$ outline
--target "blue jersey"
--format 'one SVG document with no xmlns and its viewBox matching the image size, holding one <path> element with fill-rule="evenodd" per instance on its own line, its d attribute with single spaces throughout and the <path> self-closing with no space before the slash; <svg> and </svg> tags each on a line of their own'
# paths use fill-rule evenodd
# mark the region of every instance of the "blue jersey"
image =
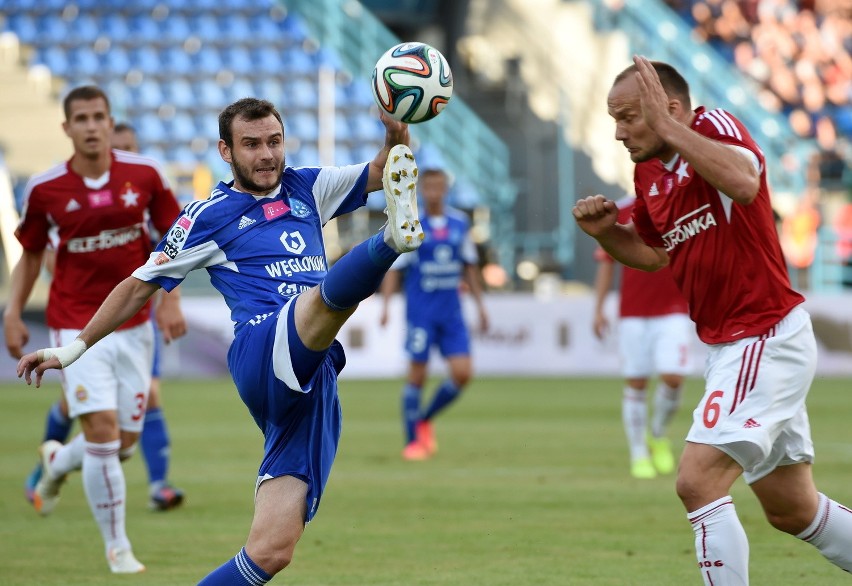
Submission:
<svg viewBox="0 0 852 586">
<path fill-rule="evenodd" d="M 478 259 L 475 247 L 469 238 L 469 224 L 466 214 L 449 208 L 444 216 L 424 216 L 421 220 L 425 236 L 424 241 L 418 249 L 400 256 L 392 268 L 405 271 L 404 291 L 406 298 L 407 315 L 409 320 L 418 316 L 439 315 L 461 311 L 459 289 L 466 265 L 476 263 Z"/>
<path fill-rule="evenodd" d="M 134 271 L 133 276 L 144 281 L 155 282 L 168 291 L 177 286 L 191 270 L 206 268 L 213 285 L 223 296 L 231 312 L 231 318 L 237 328 L 253 319 L 262 319 L 281 308 L 289 298 L 318 284 L 328 271 L 321 226 L 331 219 L 365 205 L 368 163 L 344 167 L 285 167 L 280 188 L 264 197 L 233 190 L 231 184 L 219 183 L 207 200 L 194 202 L 186 206 L 144 266 Z"/>
</svg>

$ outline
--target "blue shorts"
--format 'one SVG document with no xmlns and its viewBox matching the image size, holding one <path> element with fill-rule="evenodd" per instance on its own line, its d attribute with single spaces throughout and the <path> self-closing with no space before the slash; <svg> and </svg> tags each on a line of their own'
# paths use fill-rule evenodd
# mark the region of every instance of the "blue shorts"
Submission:
<svg viewBox="0 0 852 586">
<path fill-rule="evenodd" d="M 448 314 L 414 315 L 408 315 L 407 334 L 405 348 L 413 362 L 428 362 L 430 348 L 436 345 L 444 357 L 470 354 L 470 343 L 468 331 L 462 315 L 461 311 L 454 311 Z"/>
<path fill-rule="evenodd" d="M 327 352 L 321 353 L 320 362 L 306 384 L 291 383 L 290 387 L 281 380 L 281 362 L 297 364 L 316 359 L 319 354 L 305 349 L 296 334 L 293 319 L 294 297 L 279 312 L 257 317 L 239 326 L 228 353 L 228 365 L 238 391 L 265 438 L 264 457 L 258 472 L 259 480 L 289 475 L 304 480 L 308 484 L 306 522 L 310 521 L 316 512 L 335 457 L 341 432 L 342 414 L 337 392 L 337 377 L 346 362 L 342 346 L 335 340 Z"/>
</svg>

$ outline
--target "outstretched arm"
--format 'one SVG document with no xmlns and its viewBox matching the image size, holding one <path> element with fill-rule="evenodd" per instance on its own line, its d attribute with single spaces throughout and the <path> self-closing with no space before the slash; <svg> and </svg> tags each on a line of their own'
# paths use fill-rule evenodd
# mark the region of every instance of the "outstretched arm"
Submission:
<svg viewBox="0 0 852 586">
<path fill-rule="evenodd" d="M 17 368 L 18 377 L 23 376 L 28 384 L 32 384 L 31 375 L 34 371 L 36 375 L 36 387 L 40 387 L 40 383 L 44 372 L 49 369 L 60 369 L 66 367 L 78 359 L 87 349 L 120 326 L 139 311 L 153 294 L 159 289 L 159 285 L 139 280 L 132 276 L 127 278 L 116 286 L 74 342 L 63 347 L 42 349 L 24 356 L 19 362 Z"/>
</svg>

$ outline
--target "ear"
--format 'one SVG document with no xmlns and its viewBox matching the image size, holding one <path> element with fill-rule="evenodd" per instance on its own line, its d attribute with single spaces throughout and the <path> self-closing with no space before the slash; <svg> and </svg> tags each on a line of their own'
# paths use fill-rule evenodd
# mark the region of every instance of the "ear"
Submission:
<svg viewBox="0 0 852 586">
<path fill-rule="evenodd" d="M 62 127 L 64 134 L 70 138 L 71 138 L 69 132 L 69 122 L 66 120 L 62 122 Z"/>
<path fill-rule="evenodd" d="M 231 164 L 232 162 L 232 155 L 230 147 L 228 147 L 224 140 L 220 139 L 218 143 L 218 149 L 220 156 L 226 163 Z"/>
</svg>

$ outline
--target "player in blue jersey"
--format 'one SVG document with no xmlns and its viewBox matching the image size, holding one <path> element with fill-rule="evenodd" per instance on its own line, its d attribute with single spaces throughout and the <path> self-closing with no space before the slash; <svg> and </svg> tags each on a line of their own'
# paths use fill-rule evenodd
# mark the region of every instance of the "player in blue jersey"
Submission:
<svg viewBox="0 0 852 586">
<path fill-rule="evenodd" d="M 417 249 L 423 238 L 416 203 L 417 168 L 409 148 L 408 126 L 381 115 L 386 131 L 385 144 L 371 162 L 344 167 L 286 167 L 282 118 L 270 102 L 245 97 L 226 108 L 219 116 L 219 153 L 234 175 L 232 183 L 219 183 L 207 200 L 188 204 L 146 264 L 115 288 L 76 340 L 63 347 L 44 349 L 24 356 L 18 364 L 18 375 L 39 385 L 45 369 L 66 367 L 118 326 L 160 288 L 171 290 L 192 270 L 204 268 L 230 308 L 236 334 L 228 353 L 228 365 L 239 393 L 265 437 L 265 453 L 255 485 L 255 513 L 245 548 L 201 581 L 201 585 L 262 585 L 288 565 L 306 524 L 315 515 L 335 456 L 341 429 L 341 411 L 337 393 L 337 377 L 345 363 L 343 348 L 334 337 L 361 301 L 374 294 L 386 272 L 401 253 Z M 388 219 L 386 226 L 328 268 L 321 227 L 333 218 L 364 206 L 368 193 L 384 188 Z M 44 476 L 51 478 L 49 465 Z"/>
<path fill-rule="evenodd" d="M 469 336 L 462 313 L 460 286 L 465 282 L 477 306 L 481 331 L 488 329 L 488 315 L 483 302 L 477 267 L 478 255 L 469 235 L 469 220 L 462 212 L 446 207 L 445 202 L 449 186 L 447 174 L 437 168 L 422 171 L 420 186 L 425 210 L 422 222 L 425 237 L 423 245 L 416 251 L 400 256 L 386 276 L 381 288 L 384 304 L 380 319 L 383 326 L 387 323 L 389 300 L 392 293 L 398 290 L 403 273 L 407 325 L 406 348 L 410 358 L 407 382 L 402 392 L 402 412 L 405 441 L 402 456 L 408 460 L 424 460 L 436 452 L 437 446 L 431 421 L 440 412 L 456 400 L 471 378 L 472 371 Z M 432 347 L 437 347 L 446 360 L 449 368 L 449 377 L 441 382 L 425 410 L 421 410 L 421 393 L 426 380 L 429 356 Z"/>
<path fill-rule="evenodd" d="M 151 319 L 154 330 L 154 360 L 144 424 L 139 440 L 148 473 L 149 487 L 149 507 L 154 510 L 165 511 L 179 506 L 185 497 L 183 491 L 171 485 L 167 480 L 170 457 L 170 441 L 165 418 L 160 402 L 160 359 L 162 340 L 157 319 Z M 46 417 L 43 443 L 52 440 L 65 443 L 70 433 L 73 421 L 69 416 L 67 403 L 63 394 L 49 409 Z M 186 324 L 178 302 L 179 297 L 173 295 L 158 314 L 170 335 L 185 330 Z M 138 153 L 139 149 L 135 129 L 127 123 L 116 123 L 112 131 L 111 148 L 124 151 Z M 42 466 L 40 460 L 25 481 L 25 497 L 32 503 L 35 488 L 42 475 Z M 44 253 L 44 267 L 50 275 L 54 274 L 55 252 L 51 249 Z M 9 348 L 14 358 L 20 358 L 23 353 L 20 348 Z"/>
</svg>

